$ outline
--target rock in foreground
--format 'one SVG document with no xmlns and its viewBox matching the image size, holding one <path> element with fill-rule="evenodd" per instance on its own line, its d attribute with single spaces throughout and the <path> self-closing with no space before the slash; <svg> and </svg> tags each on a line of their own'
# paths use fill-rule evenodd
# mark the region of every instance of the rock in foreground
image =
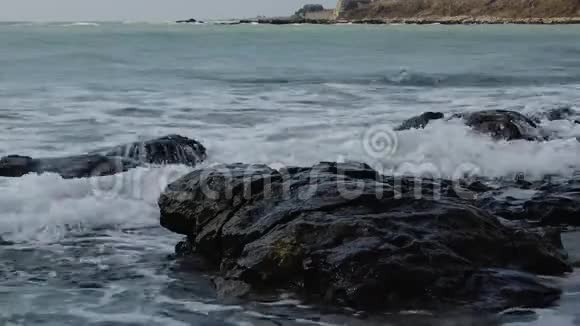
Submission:
<svg viewBox="0 0 580 326">
<path fill-rule="evenodd" d="M 98 176 L 114 175 L 145 164 L 181 164 L 194 166 L 206 158 L 206 149 L 198 141 L 175 135 L 171 135 L 156 139 L 108 148 L 82 155 L 54 158 L 34 158 L 26 156 L 12 155 L 0 158 L 0 177 L 19 177 L 31 173 L 55 173 L 60 175 L 64 178 L 84 178 Z"/>
<path fill-rule="evenodd" d="M 231 284 L 249 284 L 254 291 L 291 290 L 313 299 L 360 309 L 439 308 L 451 306 L 468 306 L 479 309 L 496 310 L 518 306 L 533 307 L 546 306 L 558 298 L 559 290 L 543 284 L 535 276 L 526 273 L 557 275 L 570 271 L 570 267 L 560 249 L 554 242 L 535 233 L 509 228 L 499 223 L 495 217 L 477 208 L 465 204 L 450 192 L 441 198 L 432 181 L 415 185 L 411 179 L 396 180 L 382 176 L 364 164 L 322 163 L 311 168 L 291 168 L 278 171 L 265 166 L 240 164 L 195 171 L 170 185 L 159 201 L 162 225 L 170 230 L 187 236 L 190 244 L 181 244 L 179 248 L 192 248 L 218 266 L 222 277 L 234 283 L 221 282 L 232 292 Z"/>
</svg>

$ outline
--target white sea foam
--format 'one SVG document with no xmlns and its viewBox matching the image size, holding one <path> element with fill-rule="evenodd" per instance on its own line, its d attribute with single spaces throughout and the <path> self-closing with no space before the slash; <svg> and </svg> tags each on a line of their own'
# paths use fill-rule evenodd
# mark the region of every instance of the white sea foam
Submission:
<svg viewBox="0 0 580 326">
<path fill-rule="evenodd" d="M 74 23 L 73 23 L 62 25 L 64 27 L 75 27 L 79 26 L 88 27 L 96 27 L 100 26 L 100 24 L 92 22 L 76 22 Z"/>
<path fill-rule="evenodd" d="M 409 130 L 396 133 L 398 147 L 393 151 L 386 152 L 383 158 L 365 152 L 364 133 L 369 127 L 359 126 L 330 129 L 326 126 L 301 122 L 287 120 L 287 129 L 281 131 L 279 126 L 273 125 L 251 134 L 239 133 L 235 139 L 229 138 L 207 136 L 211 159 L 223 162 L 259 162 L 277 166 L 286 165 L 307 165 L 322 161 L 342 161 L 347 160 L 364 161 L 375 167 L 383 169 L 386 173 L 406 174 L 428 170 L 442 177 L 454 178 L 465 168 L 484 176 L 499 177 L 522 173 L 528 178 L 536 179 L 548 174 L 568 175 L 580 169 L 580 143 L 573 137 L 559 139 L 543 142 L 513 141 L 494 141 L 489 136 L 476 133 L 459 121 L 436 121 L 421 130 Z M 388 122 L 378 125 L 389 131 L 395 124 Z M 570 129 L 564 130 L 562 134 L 576 132 L 578 126 L 570 125 Z M 293 129 L 300 131 L 294 134 Z"/>
<path fill-rule="evenodd" d="M 174 166 L 162 168 L 139 168 L 119 175 L 101 178 L 64 180 L 55 174 L 27 175 L 21 178 L 8 179 L 0 178 L 0 208 L 0 228 L 3 238 L 14 241 L 34 241 L 49 242 L 61 239 L 69 232 L 78 232 L 100 227 L 122 228 L 156 226 L 158 222 L 159 211 L 156 203 L 160 193 L 168 183 L 189 170 L 185 167 Z"/>
<path fill-rule="evenodd" d="M 176 300 L 163 295 L 160 295 L 155 298 L 155 302 L 161 303 L 172 304 L 180 306 L 192 312 L 201 314 L 208 315 L 215 312 L 234 311 L 240 311 L 244 309 L 240 306 L 236 305 L 224 305 L 191 300 Z"/>
</svg>

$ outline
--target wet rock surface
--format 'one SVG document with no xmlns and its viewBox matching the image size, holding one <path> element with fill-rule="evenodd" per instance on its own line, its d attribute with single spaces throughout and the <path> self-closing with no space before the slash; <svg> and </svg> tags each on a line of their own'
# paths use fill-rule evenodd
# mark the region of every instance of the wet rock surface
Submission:
<svg viewBox="0 0 580 326">
<path fill-rule="evenodd" d="M 409 119 L 405 121 L 399 126 L 394 130 L 399 131 L 411 129 L 420 129 L 425 128 L 425 126 L 432 120 L 444 119 L 444 114 L 439 112 L 426 112 L 420 115 Z"/>
<path fill-rule="evenodd" d="M 181 164 L 194 166 L 206 158 L 206 150 L 199 142 L 182 136 L 170 135 L 161 138 L 103 149 L 86 154 L 74 156 L 51 158 L 34 158 L 26 156 L 12 155 L 0 158 L 0 177 L 19 177 L 31 173 L 55 173 L 65 178 L 82 178 L 111 175 L 123 172 L 136 167 L 148 164 Z"/>
<path fill-rule="evenodd" d="M 158 164 L 181 164 L 193 166 L 205 160 L 207 156 L 205 147 L 197 141 L 189 138 L 177 135 L 169 135 L 159 138 L 141 142 L 137 142 L 99 150 L 93 153 L 96 153 L 111 157 L 121 157 L 135 161 L 139 163 Z"/>
<path fill-rule="evenodd" d="M 488 110 L 465 114 L 462 116 L 466 124 L 475 130 L 486 134 L 490 134 L 493 138 L 497 139 L 514 140 L 518 139 L 533 140 L 541 140 L 542 138 L 537 127 L 536 123 L 529 118 L 515 111 L 499 110 Z"/>
<path fill-rule="evenodd" d="M 529 140 L 545 140 L 540 129 L 534 120 L 518 112 L 505 110 L 486 110 L 471 113 L 455 114 L 448 119 L 463 119 L 465 123 L 476 131 L 489 135 L 493 138 L 499 140 L 516 140 L 520 139 Z M 419 129 L 424 128 L 431 121 L 445 118 L 442 112 L 427 112 L 409 119 L 394 129 L 398 131 L 412 129 Z"/>
<path fill-rule="evenodd" d="M 523 221 L 538 226 L 580 226 L 580 176 L 575 176 L 567 180 L 547 180 L 528 183 L 507 183 L 496 189 L 479 194 L 475 205 L 493 214 L 506 219 L 516 221 Z"/>
<path fill-rule="evenodd" d="M 559 107 L 540 112 L 532 115 L 530 117 L 534 122 L 539 123 L 544 119 L 549 121 L 564 120 L 571 120 L 576 123 L 580 123 L 580 121 L 573 119 L 578 116 L 578 112 L 572 108 L 568 106 Z"/>
<path fill-rule="evenodd" d="M 138 166 L 137 162 L 121 157 L 112 157 L 96 154 L 89 154 L 87 155 L 72 156 L 60 158 L 46 158 L 34 159 L 30 157 L 20 156 L 8 156 L 0 159 L 0 176 L 9 177 L 19 177 L 31 173 L 55 173 L 60 175 L 64 178 L 86 178 L 90 177 L 112 175 L 123 172 Z"/>
<path fill-rule="evenodd" d="M 544 307 L 558 299 L 559 290 L 545 283 L 532 274 L 561 275 L 571 270 L 565 254 L 555 239 L 559 234 L 547 234 L 504 225 L 487 210 L 470 205 L 477 202 L 460 197 L 457 192 L 446 186 L 438 188 L 435 181 L 417 184 L 411 179 L 396 179 L 382 176 L 364 164 L 322 163 L 309 168 L 289 168 L 278 171 L 262 165 L 227 165 L 195 171 L 170 185 L 160 198 L 161 223 L 165 228 L 189 237 L 180 247 L 189 249 L 213 262 L 221 278 L 219 293 L 247 293 L 246 284 L 253 291 L 290 290 L 315 300 L 367 310 L 426 309 L 458 306 L 494 311 L 512 307 Z"/>
</svg>

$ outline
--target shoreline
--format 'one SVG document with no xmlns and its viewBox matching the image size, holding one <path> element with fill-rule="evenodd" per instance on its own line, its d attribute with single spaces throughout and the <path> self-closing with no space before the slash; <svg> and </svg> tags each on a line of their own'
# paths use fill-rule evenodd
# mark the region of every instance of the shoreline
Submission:
<svg viewBox="0 0 580 326">
<path fill-rule="evenodd" d="M 280 25 L 303 24 L 331 25 L 344 24 L 371 25 L 382 25 L 397 24 L 420 25 L 440 24 L 443 25 L 502 25 L 506 24 L 521 25 L 567 25 L 580 24 L 580 17 L 564 17 L 542 18 L 514 18 L 492 17 L 451 16 L 453 17 L 416 17 L 394 18 L 366 19 L 335 19 L 331 20 L 321 19 L 311 19 L 277 18 L 244 19 L 232 24 L 261 24 Z"/>
</svg>

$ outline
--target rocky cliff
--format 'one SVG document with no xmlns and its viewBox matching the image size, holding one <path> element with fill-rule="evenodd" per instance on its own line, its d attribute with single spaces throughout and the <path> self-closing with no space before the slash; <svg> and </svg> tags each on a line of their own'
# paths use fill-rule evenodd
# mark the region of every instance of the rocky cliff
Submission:
<svg viewBox="0 0 580 326">
<path fill-rule="evenodd" d="M 368 4 L 344 7 L 340 12 L 340 18 L 347 19 L 383 19 L 429 17 L 492 17 L 512 19 L 543 18 L 568 17 L 580 17 L 580 0 L 376 0 Z"/>
</svg>

